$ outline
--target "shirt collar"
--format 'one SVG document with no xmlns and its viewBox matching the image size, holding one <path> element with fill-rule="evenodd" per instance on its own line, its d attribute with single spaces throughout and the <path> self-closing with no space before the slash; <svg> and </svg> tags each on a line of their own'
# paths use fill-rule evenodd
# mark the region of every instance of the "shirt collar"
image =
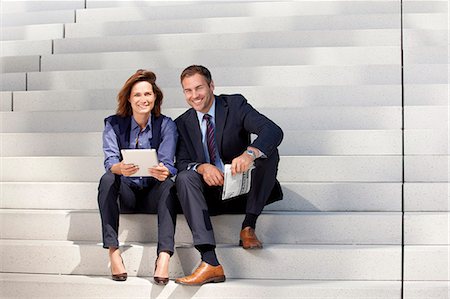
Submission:
<svg viewBox="0 0 450 299">
<path fill-rule="evenodd" d="M 215 105 L 216 101 L 215 100 L 215 95 L 214 97 L 213 103 L 212 105 L 207 113 L 203 113 L 198 111 L 196 111 L 199 122 L 201 124 L 203 120 L 203 116 L 206 114 L 208 114 L 213 118 L 211 119 L 215 120 Z"/>
<path fill-rule="evenodd" d="M 136 130 L 137 128 L 140 132 L 141 130 L 138 124 L 134 118 L 133 114 L 131 117 L 131 130 Z M 146 126 L 144 129 L 144 130 L 149 129 L 151 129 L 151 113 Z"/>
</svg>

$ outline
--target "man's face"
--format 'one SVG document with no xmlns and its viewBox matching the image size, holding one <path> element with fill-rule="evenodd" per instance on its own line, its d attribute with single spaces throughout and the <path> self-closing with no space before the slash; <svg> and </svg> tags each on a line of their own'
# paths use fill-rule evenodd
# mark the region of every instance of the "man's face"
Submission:
<svg viewBox="0 0 450 299">
<path fill-rule="evenodd" d="M 194 110 L 204 113 L 208 112 L 212 105 L 214 100 L 214 93 L 213 95 L 214 87 L 214 83 L 212 82 L 208 85 L 205 77 L 199 74 L 195 74 L 189 77 L 185 77 L 182 81 L 182 85 L 184 94 L 187 102 Z"/>
</svg>

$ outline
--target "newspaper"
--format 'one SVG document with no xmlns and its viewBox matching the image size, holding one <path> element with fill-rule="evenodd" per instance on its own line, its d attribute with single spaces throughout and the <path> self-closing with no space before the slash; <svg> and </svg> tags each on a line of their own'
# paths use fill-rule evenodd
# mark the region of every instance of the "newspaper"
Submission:
<svg viewBox="0 0 450 299">
<path fill-rule="evenodd" d="M 224 164 L 224 183 L 222 195 L 222 200 L 224 200 L 244 194 L 248 193 L 250 189 L 251 183 L 251 171 L 255 168 L 253 164 L 246 172 L 242 173 L 238 173 L 233 176 L 231 172 L 231 164 Z"/>
</svg>

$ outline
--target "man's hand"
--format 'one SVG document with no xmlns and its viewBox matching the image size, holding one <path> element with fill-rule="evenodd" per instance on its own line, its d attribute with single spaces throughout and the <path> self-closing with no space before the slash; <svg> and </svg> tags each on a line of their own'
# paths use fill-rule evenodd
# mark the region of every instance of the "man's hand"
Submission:
<svg viewBox="0 0 450 299">
<path fill-rule="evenodd" d="M 197 168 L 197 172 L 203 176 L 203 180 L 205 181 L 208 186 L 223 186 L 224 182 L 224 176 L 222 172 L 215 166 L 211 164 L 207 163 L 206 163 L 199 165 Z"/>
<path fill-rule="evenodd" d="M 245 152 L 239 156 L 233 159 L 231 163 L 231 169 L 232 175 L 236 175 L 238 173 L 242 173 L 246 171 L 250 168 L 254 161 L 253 157 Z"/>
<path fill-rule="evenodd" d="M 163 163 L 159 163 L 159 165 L 157 166 L 152 167 L 148 169 L 150 175 L 160 181 L 163 181 L 167 179 L 168 176 L 169 178 L 170 173 L 169 169 L 166 167 L 165 167 Z"/>
</svg>

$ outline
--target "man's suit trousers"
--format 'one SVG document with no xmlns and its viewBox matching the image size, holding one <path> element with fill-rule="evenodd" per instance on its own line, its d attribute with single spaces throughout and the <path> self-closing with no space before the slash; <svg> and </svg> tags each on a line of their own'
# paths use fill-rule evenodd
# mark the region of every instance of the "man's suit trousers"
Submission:
<svg viewBox="0 0 450 299">
<path fill-rule="evenodd" d="M 193 235 L 194 245 L 210 244 L 216 245 L 210 215 L 222 214 L 227 213 L 235 207 L 238 209 L 245 204 L 245 213 L 260 215 L 275 185 L 279 159 L 278 151 L 267 158 L 262 158 L 255 160 L 255 168 L 252 172 L 252 182 L 250 190 L 247 196 L 241 196 L 224 203 L 221 202 L 221 194 L 222 187 L 210 187 L 206 185 L 201 175 L 193 170 L 186 170 L 179 172 L 176 181 L 177 194 L 185 216 Z"/>
</svg>

